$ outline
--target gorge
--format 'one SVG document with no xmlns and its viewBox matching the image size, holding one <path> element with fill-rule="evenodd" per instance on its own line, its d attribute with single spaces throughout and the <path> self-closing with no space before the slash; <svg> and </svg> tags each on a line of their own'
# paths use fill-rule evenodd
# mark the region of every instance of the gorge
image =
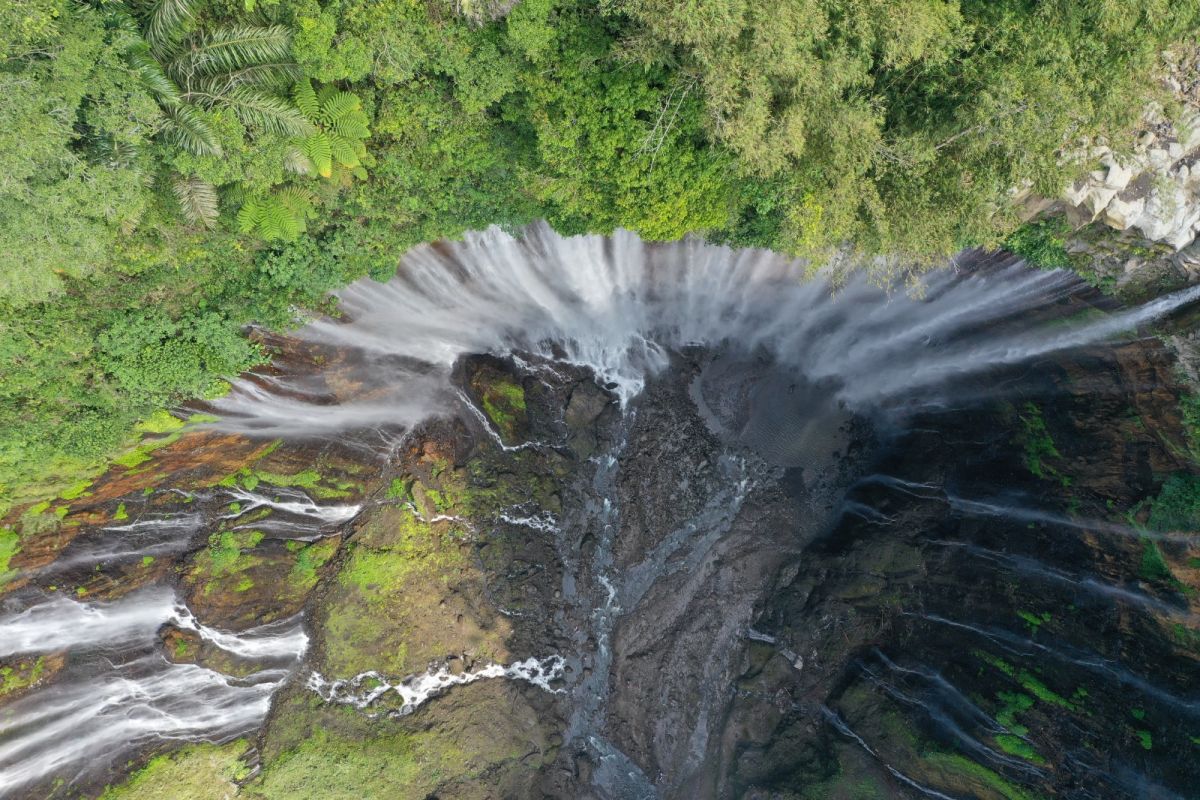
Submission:
<svg viewBox="0 0 1200 800">
<path fill-rule="evenodd" d="M 495 228 L 410 249 L 387 284 L 364 279 L 338 292 L 338 310 L 290 334 L 255 332 L 274 357 L 221 398 L 192 404 L 146 429 L 135 456 L 45 505 L 11 512 L 27 530 L 0 586 L 0 797 L 493 798 L 1192 798 L 1200 781 L 1200 548 L 1194 405 L 1166 336 L 1195 324 L 1197 285 L 1124 306 L 1063 271 L 1035 270 L 1010 254 L 971 251 L 905 285 L 881 288 L 857 270 L 816 270 L 765 250 L 731 249 L 693 239 L 655 244 L 629 234 L 565 237 L 540 223 L 515 236 Z"/>
</svg>

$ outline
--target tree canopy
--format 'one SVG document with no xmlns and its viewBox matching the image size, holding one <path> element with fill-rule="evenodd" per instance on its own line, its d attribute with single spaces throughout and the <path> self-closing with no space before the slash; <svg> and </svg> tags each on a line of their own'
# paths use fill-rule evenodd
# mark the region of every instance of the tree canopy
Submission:
<svg viewBox="0 0 1200 800">
<path fill-rule="evenodd" d="M 110 449 L 137 416 L 200 391 L 262 357 L 238 332 L 249 322 L 283 327 L 332 288 L 366 274 L 386 279 L 408 245 L 493 224 L 515 228 L 541 217 L 566 233 L 631 228 L 652 240 L 696 233 L 733 244 L 767 247 L 816 259 L 847 249 L 931 263 L 966 245 L 998 243 L 1017 223 L 1006 193 L 1021 184 L 1052 195 L 1074 172 L 1090 168 L 1062 157 L 1084 137 L 1126 137 L 1154 92 L 1160 51 L 1200 31 L 1200 0 L 435 0 L 17 0 L 0 5 L 0 349 L 12 366 L 0 389 L 0 486 L 72 459 L 84 464 Z"/>
</svg>

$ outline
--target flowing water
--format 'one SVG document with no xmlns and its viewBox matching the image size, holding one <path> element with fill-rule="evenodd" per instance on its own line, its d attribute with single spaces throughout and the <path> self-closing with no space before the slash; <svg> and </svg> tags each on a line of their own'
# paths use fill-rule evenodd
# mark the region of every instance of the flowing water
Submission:
<svg viewBox="0 0 1200 800">
<path fill-rule="evenodd" d="M 560 650 L 452 670 L 443 662 L 412 674 L 325 675 L 305 665 L 310 637 L 304 615 L 228 629 L 198 621 L 168 573 L 128 593 L 92 600 L 49 589 L 61 576 L 194 555 L 212 533 L 256 533 L 289 553 L 352 534 L 359 517 L 401 495 L 323 501 L 298 486 L 214 485 L 201 499 L 208 510 L 178 509 L 87 529 L 0 606 L 0 660 L 61 660 L 55 677 L 0 707 L 0 796 L 41 790 L 54 780 L 89 788 L 108 779 L 114 765 L 177 741 L 226 742 L 262 726 L 275 693 L 289 685 L 370 714 L 407 718 L 458 687 L 490 679 L 526 684 L 566 705 L 562 747 L 593 761 L 586 780 L 596 797 L 684 797 L 711 762 L 733 700 L 754 691 L 728 689 L 747 643 L 784 656 L 787 675 L 821 675 L 827 653 L 802 638 L 831 628 L 832 613 L 787 627 L 788 610 L 769 609 L 803 581 L 806 546 L 863 527 L 900 539 L 925 523 L 928 547 L 974 560 L 977 569 L 1037 581 L 1119 608 L 1189 623 L 1193 614 L 1145 587 L 956 535 L 945 524 L 1043 526 L 1062 537 L 1187 544 L 1187 532 L 1157 533 L 1113 519 L 1091 518 L 1012 493 L 973 494 L 935 474 L 907 477 L 871 470 L 855 447 L 886 449 L 990 403 L 1024 399 L 1043 362 L 1138 339 L 1151 324 L 1200 298 L 1196 286 L 1133 308 L 1088 314 L 1097 298 L 1068 273 L 1030 270 L 1010 259 L 970 256 L 970 268 L 937 270 L 912 288 L 885 290 L 856 275 L 835 283 L 771 252 L 731 250 L 694 241 L 651 245 L 628 233 L 565 238 L 540 225 L 518 238 L 495 229 L 411 250 L 391 282 L 360 281 L 339 293 L 341 314 L 307 324 L 293 341 L 323 353 L 318 367 L 251 376 L 217 403 L 217 431 L 300 443 L 336 441 L 357 450 L 374 475 L 423 423 L 456 416 L 507 459 L 569 451 L 565 421 L 550 420 L 518 438 L 461 385 L 463 359 L 487 354 L 549 394 L 571 370 L 582 370 L 615 399 L 618 411 L 604 440 L 577 461 L 577 486 L 558 509 L 520 502 L 475 518 L 408 507 L 424 524 L 453 524 L 474 542 L 505 526 L 549 543 L 562 569 L 553 610 L 532 625 L 560 628 Z M 956 666 L 864 648 L 847 656 L 843 685 L 862 684 L 926 724 L 942 742 L 1017 783 L 1045 784 L 1051 766 L 996 745 L 1019 728 L 981 707 Z M 914 593 L 894 619 L 954 633 L 958 640 L 1092 674 L 1195 716 L 1194 683 L 1175 690 L 1087 643 L 1052 640 L 989 620 L 922 605 Z M 683 721 L 648 744 L 631 733 L 630 677 L 659 634 L 675 659 L 660 670 L 685 669 L 704 696 L 674 703 Z M 897 790 L 936 798 L 961 797 L 897 760 L 906 756 L 875 729 L 845 716 L 831 701 L 807 712 L 880 764 Z M 675 434 L 655 429 L 656 402 L 699 419 L 712 451 L 671 451 L 678 464 L 645 464 L 645 454 Z M 245 668 L 233 673 L 165 657 L 163 635 L 182 630 Z M 667 490 L 700 500 L 690 505 L 622 488 L 624 478 L 687 466 L 700 465 Z M 653 504 L 679 505 L 640 550 L 624 541 L 632 527 L 650 537 Z M 1151 785 L 1137 767 L 1117 765 L 1112 786 Z M 683 387 L 663 400 L 644 397 L 677 371 Z M 778 688 L 771 706 L 799 712 L 805 702 Z M 771 502 L 785 515 L 753 525 L 743 520 Z M 968 451 L 946 446 L 929 460 L 952 465 Z M 496 604 L 499 614 L 518 621 L 538 612 Z"/>
</svg>

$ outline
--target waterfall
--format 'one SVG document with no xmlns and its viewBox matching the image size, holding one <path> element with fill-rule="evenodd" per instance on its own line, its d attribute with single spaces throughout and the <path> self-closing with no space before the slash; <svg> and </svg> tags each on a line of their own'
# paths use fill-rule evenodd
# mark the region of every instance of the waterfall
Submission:
<svg viewBox="0 0 1200 800">
<path fill-rule="evenodd" d="M 1016 262 L 967 273 L 948 268 L 932 272 L 907 291 L 887 290 L 856 274 L 837 287 L 825 273 L 806 280 L 804 265 L 765 250 L 732 250 L 692 239 L 666 244 L 646 243 L 633 234 L 564 237 L 539 224 L 518 238 L 495 228 L 465 235 L 464 241 L 417 246 L 405 255 L 395 278 L 384 285 L 365 278 L 339 293 L 342 316 L 317 320 L 298 332 L 302 341 L 349 350 L 354 379 L 355 397 L 312 398 L 312 381 L 275 377 L 241 385 L 218 405 L 227 428 L 279 435 L 418 422 L 453 407 L 448 371 L 461 355 L 522 353 L 586 366 L 625 403 L 638 394 L 648 377 L 664 367 L 672 350 L 698 344 L 764 354 L 798 371 L 856 411 L 913 401 L 954 378 L 1107 339 L 1156 319 L 1200 297 L 1197 286 L 1131 310 L 1072 325 L 1047 327 L 1037 315 L 1085 287 L 1070 272 L 1035 272 Z"/>
</svg>

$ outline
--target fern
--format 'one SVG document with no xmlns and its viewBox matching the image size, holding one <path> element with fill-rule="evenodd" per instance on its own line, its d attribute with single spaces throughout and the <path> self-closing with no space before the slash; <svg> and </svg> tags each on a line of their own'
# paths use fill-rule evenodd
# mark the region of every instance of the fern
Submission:
<svg viewBox="0 0 1200 800">
<path fill-rule="evenodd" d="M 167 123 L 165 129 L 166 138 L 177 146 L 196 155 L 222 156 L 223 152 L 215 133 L 198 110 L 187 104 L 165 108 Z"/>
<path fill-rule="evenodd" d="M 283 164 L 285 169 L 295 174 L 302 175 L 311 175 L 318 170 L 311 158 L 307 155 L 301 145 L 291 145 L 285 151 Z"/>
<path fill-rule="evenodd" d="M 173 184 L 173 189 L 185 219 L 194 224 L 199 224 L 208 229 L 216 227 L 218 215 L 218 200 L 216 191 L 213 185 L 195 176 L 177 176 Z"/>
<path fill-rule="evenodd" d="M 320 105 L 316 94 L 308 80 L 304 79 L 294 85 L 292 94 L 295 104 L 306 117 L 314 123 L 319 120 L 320 112 Z"/>
<path fill-rule="evenodd" d="M 361 113 L 361 102 L 358 97 L 351 93 L 343 91 L 339 91 L 330 96 L 321 103 L 320 116 L 320 121 L 325 124 L 333 124 L 336 120 L 354 115 L 356 111 Z"/>
<path fill-rule="evenodd" d="M 316 92 L 307 79 L 294 84 L 292 94 L 295 104 L 307 118 L 319 124 L 322 129 L 298 143 L 300 147 L 322 177 L 331 178 L 334 164 L 355 170 L 354 175 L 362 174 L 361 164 L 366 152 L 363 142 L 370 134 L 368 118 L 358 96 L 329 85 Z"/>
<path fill-rule="evenodd" d="M 333 157 L 342 165 L 348 167 L 355 167 L 361 164 L 358 154 L 358 150 L 356 143 L 337 134 L 328 135 L 330 143 Z"/>
<path fill-rule="evenodd" d="M 317 172 L 323 177 L 331 176 L 333 155 L 330 137 L 322 132 L 318 132 L 302 141 L 301 146 L 304 153 L 315 167 Z"/>
<path fill-rule="evenodd" d="M 289 209 L 297 219 L 306 220 L 314 216 L 314 209 L 315 197 L 311 192 L 297 186 L 286 186 L 275 193 L 275 199 Z"/>
<path fill-rule="evenodd" d="M 277 240 L 290 241 L 304 233 L 307 219 L 313 216 L 313 195 L 297 187 L 283 187 L 270 196 L 247 199 L 237 214 L 238 228 L 244 233 L 256 233 L 267 241 Z"/>
</svg>

